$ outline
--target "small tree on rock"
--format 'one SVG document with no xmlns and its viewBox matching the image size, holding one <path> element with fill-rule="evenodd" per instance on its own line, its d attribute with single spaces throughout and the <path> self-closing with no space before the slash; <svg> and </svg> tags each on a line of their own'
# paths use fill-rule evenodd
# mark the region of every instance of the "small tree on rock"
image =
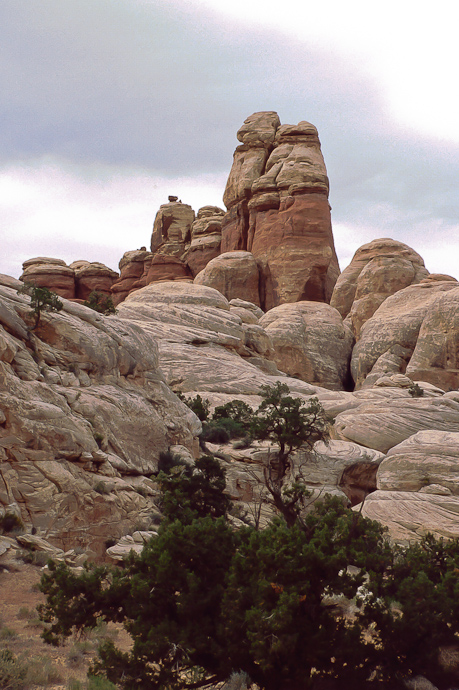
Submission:
<svg viewBox="0 0 459 690">
<path fill-rule="evenodd" d="M 41 315 L 43 311 L 52 312 L 58 312 L 62 310 L 63 304 L 56 293 L 45 287 L 39 287 L 29 283 L 25 283 L 18 291 L 18 294 L 28 294 L 31 298 L 30 306 L 35 316 L 35 322 L 32 330 L 35 330 L 39 324 Z"/>
<path fill-rule="evenodd" d="M 308 493 L 302 480 L 301 473 L 293 471 L 291 458 L 294 451 L 305 445 L 311 451 L 316 441 L 325 439 L 327 435 L 327 423 L 324 411 L 316 397 L 305 403 L 302 399 L 291 397 L 288 385 L 278 382 L 273 386 L 266 385 L 261 387 L 262 402 L 255 412 L 250 428 L 253 437 L 262 440 L 273 440 L 280 448 L 264 467 L 264 480 L 275 506 L 281 513 L 290 527 L 295 523 L 304 500 Z M 287 475 L 292 479 L 286 487 Z"/>
</svg>

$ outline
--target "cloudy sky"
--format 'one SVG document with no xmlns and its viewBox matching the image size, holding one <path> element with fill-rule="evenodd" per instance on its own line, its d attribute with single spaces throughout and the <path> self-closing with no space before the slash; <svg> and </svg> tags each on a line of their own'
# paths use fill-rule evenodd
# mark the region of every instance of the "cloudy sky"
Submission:
<svg viewBox="0 0 459 690">
<path fill-rule="evenodd" d="M 42 0 L 0 0 L 0 223 L 1 231 L 0 272 L 19 277 L 23 260 L 36 256 L 55 256 L 69 262 L 82 258 L 102 262 L 116 269 L 123 252 L 149 244 L 154 215 L 169 194 L 175 194 L 195 209 L 207 204 L 223 206 L 222 195 L 237 141 L 235 133 L 249 114 L 264 110 L 276 110 L 283 124 L 307 120 L 317 125 L 331 184 L 330 198 L 335 238 L 342 270 L 360 245 L 378 237 L 392 237 L 409 244 L 422 255 L 430 272 L 447 272 L 459 278 L 459 99 L 457 21 L 459 17 L 456 0 L 437 0 L 434 6 L 408 0 L 330 0 L 321 3 L 306 0 Z"/>
</svg>

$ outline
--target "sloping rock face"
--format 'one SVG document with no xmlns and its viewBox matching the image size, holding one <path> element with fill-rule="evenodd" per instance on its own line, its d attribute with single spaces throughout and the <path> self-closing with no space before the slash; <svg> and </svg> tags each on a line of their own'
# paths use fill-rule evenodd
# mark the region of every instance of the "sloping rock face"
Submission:
<svg viewBox="0 0 459 690">
<path fill-rule="evenodd" d="M 214 258 L 220 254 L 221 246 L 221 241 L 222 223 L 225 212 L 221 208 L 214 206 L 206 206 L 199 209 L 196 218 L 191 227 L 191 245 L 182 258 L 189 268 L 194 277 Z"/>
<path fill-rule="evenodd" d="M 349 266 L 342 272 L 337 281 L 333 293 L 330 304 L 337 309 L 353 331 L 356 339 L 359 339 L 361 329 L 364 323 L 371 317 L 386 298 L 409 285 L 418 283 L 429 275 L 421 256 L 407 245 L 388 238 L 383 238 L 371 242 L 359 248 L 355 254 Z"/>
<path fill-rule="evenodd" d="M 152 491 L 151 482 L 145 477 L 156 469 L 159 453 L 175 443 L 195 450 L 195 440 L 201 425 L 195 416 L 168 388 L 158 367 L 158 349 L 155 339 L 144 329 L 113 317 L 105 317 L 79 304 L 65 301 L 63 310 L 57 314 L 43 314 L 37 329 L 30 331 L 33 321 L 28 304 L 30 298 L 16 294 L 17 285 L 0 286 L 0 505 L 18 504 L 24 522 L 61 549 L 77 543 L 97 554 L 104 552 L 103 539 L 124 534 L 140 523 L 148 525 L 151 506 L 144 496 Z"/>
<path fill-rule="evenodd" d="M 445 304 L 444 313 L 450 313 L 450 319 L 454 319 L 451 310 L 459 295 L 456 282 L 446 281 L 427 280 L 422 283 L 404 288 L 385 300 L 370 319 L 365 323 L 360 333 L 360 338 L 353 351 L 351 363 L 351 372 L 357 387 L 372 385 L 378 378 L 385 374 L 402 373 L 408 372 L 412 377 L 415 369 L 408 368 L 416 346 L 421 327 L 425 318 L 434 319 L 440 302 L 447 293 L 451 292 L 453 296 Z M 422 367 L 430 370 L 429 381 L 437 386 L 445 377 L 441 366 L 451 367 L 451 378 L 457 375 L 455 357 L 448 356 L 448 340 L 447 333 L 438 336 L 434 357 L 440 357 L 436 378 L 433 363 L 436 359 L 431 359 L 430 368 L 423 357 L 429 358 L 426 348 L 420 350 L 418 361 Z M 430 326 L 426 325 L 424 332 L 427 344 L 429 338 Z"/>
<path fill-rule="evenodd" d="M 46 287 L 62 297 L 69 299 L 75 298 L 75 275 L 73 269 L 69 268 L 63 260 L 46 257 L 38 257 L 27 260 L 23 265 L 23 272 L 20 278 L 21 281 L 32 284 L 38 287 Z"/>
<path fill-rule="evenodd" d="M 350 379 L 349 365 L 354 339 L 350 329 L 343 324 L 340 314 L 328 304 L 304 301 L 291 304 L 284 304 L 272 309 L 261 318 L 260 322 L 272 340 L 275 352 L 275 363 L 290 376 L 304 380 L 312 384 L 332 389 L 341 390 L 349 385 Z"/>
<path fill-rule="evenodd" d="M 281 126 L 277 114 L 273 112 L 262 112 L 249 116 L 237 135 L 243 145 L 237 147 L 223 199 L 228 209 L 222 228 L 222 251 L 247 250 L 252 252 L 260 268 L 261 277 L 260 292 L 261 305 L 266 311 L 282 303 L 308 300 L 329 302 L 339 271 L 333 240 L 328 199 L 328 179 L 316 128 L 308 122 L 300 122 L 297 126 L 287 125 Z"/>
<path fill-rule="evenodd" d="M 260 305 L 259 288 L 259 272 L 257 262 L 250 252 L 240 250 L 222 254 L 210 261 L 206 266 L 195 278 L 195 284 L 211 287 L 217 290 L 229 300 L 236 299 L 242 299 L 257 305 Z"/>
</svg>

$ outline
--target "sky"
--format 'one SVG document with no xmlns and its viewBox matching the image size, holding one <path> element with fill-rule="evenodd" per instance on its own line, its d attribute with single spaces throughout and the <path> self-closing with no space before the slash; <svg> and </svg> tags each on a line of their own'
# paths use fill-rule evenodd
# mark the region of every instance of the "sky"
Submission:
<svg viewBox="0 0 459 690">
<path fill-rule="evenodd" d="M 308 120 L 317 126 L 329 175 L 334 237 L 342 270 L 347 266 L 359 245 L 386 236 L 407 243 L 421 254 L 429 271 L 459 276 L 459 101 L 457 21 L 459 14 L 456 0 L 437 0 L 434 6 L 408 0 L 328 0 L 322 3 L 300 0 L 84 0 L 0 0 L 0 273 L 20 277 L 23 260 L 38 256 L 99 261 L 116 270 L 123 252 L 149 245 L 155 213 L 174 194 L 197 210 L 207 203 L 223 207 L 222 197 L 237 142 L 236 131 L 253 111 L 277 111 L 283 125 Z"/>
</svg>

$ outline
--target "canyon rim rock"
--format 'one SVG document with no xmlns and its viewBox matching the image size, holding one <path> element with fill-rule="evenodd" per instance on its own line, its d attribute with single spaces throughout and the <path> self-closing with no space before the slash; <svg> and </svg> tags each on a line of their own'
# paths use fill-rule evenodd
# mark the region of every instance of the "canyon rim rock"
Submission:
<svg viewBox="0 0 459 690">
<path fill-rule="evenodd" d="M 283 303 L 305 300 L 329 302 L 339 271 L 333 239 L 328 199 L 329 183 L 316 127 L 304 121 L 296 125 L 281 125 L 276 112 L 262 112 L 249 116 L 237 135 L 242 144 L 236 148 L 233 164 L 223 198 L 228 210 L 222 226 L 222 251 L 247 250 L 252 252 L 259 266 L 261 275 L 260 292 L 262 308 L 266 310 Z"/>
<path fill-rule="evenodd" d="M 386 298 L 409 285 L 418 283 L 429 275 L 421 256 L 406 244 L 387 238 L 381 238 L 364 245 L 358 249 L 348 267 L 341 273 L 336 283 L 330 303 L 337 309 L 352 329 L 358 340 L 362 326 L 374 313 Z"/>
</svg>

